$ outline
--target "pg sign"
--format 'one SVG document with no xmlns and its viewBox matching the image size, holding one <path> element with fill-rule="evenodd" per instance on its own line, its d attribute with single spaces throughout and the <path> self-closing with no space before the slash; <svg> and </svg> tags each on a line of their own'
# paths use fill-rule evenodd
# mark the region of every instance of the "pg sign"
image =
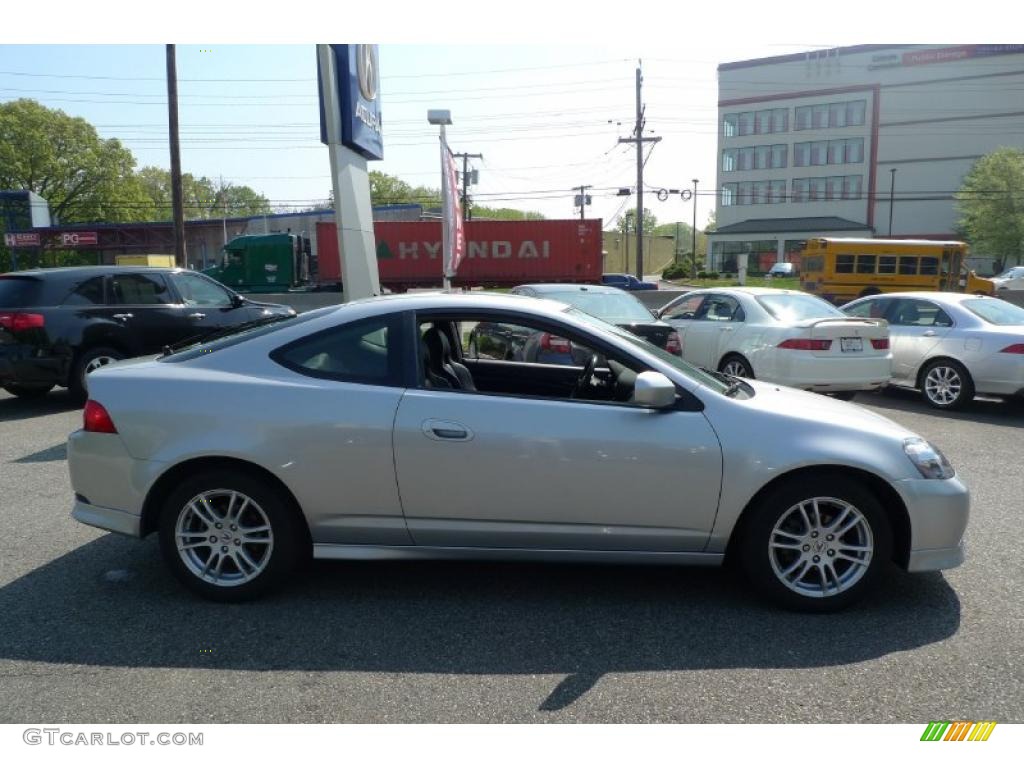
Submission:
<svg viewBox="0 0 1024 768">
<path fill-rule="evenodd" d="M 383 143 L 379 79 L 378 46 L 365 44 L 330 45 L 334 67 L 334 99 L 325 102 L 323 89 L 325 79 L 318 63 L 320 107 L 321 141 L 326 144 L 339 143 L 358 153 L 369 160 L 381 160 L 383 156 Z M 325 103 L 336 102 L 339 114 L 337 122 L 328 118 Z M 335 125 L 340 126 L 340 135 L 336 135 Z"/>
</svg>

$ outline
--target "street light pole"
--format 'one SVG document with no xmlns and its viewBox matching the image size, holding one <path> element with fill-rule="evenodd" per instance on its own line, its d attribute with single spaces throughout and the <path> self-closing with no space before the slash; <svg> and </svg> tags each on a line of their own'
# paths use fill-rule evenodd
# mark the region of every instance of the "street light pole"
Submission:
<svg viewBox="0 0 1024 768">
<path fill-rule="evenodd" d="M 692 278 L 696 279 L 697 268 L 696 255 L 696 232 L 697 210 L 697 191 L 698 179 L 693 179 L 694 188 L 693 195 L 693 216 L 692 239 Z"/>
<path fill-rule="evenodd" d="M 897 171 L 896 167 L 889 170 L 891 175 L 890 196 L 889 227 L 888 232 L 889 237 L 892 237 L 893 216 L 894 194 L 895 175 Z"/>
</svg>

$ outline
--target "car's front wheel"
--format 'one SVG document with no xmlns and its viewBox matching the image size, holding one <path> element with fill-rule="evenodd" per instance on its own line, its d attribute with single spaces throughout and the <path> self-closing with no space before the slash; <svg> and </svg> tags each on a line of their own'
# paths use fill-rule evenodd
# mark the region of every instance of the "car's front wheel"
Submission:
<svg viewBox="0 0 1024 768">
<path fill-rule="evenodd" d="M 823 612 L 845 608 L 860 599 L 870 588 L 892 555 L 892 533 L 887 516 L 875 495 L 861 484 L 845 475 L 825 473 L 813 478 L 805 475 L 783 484 L 769 492 L 749 513 L 742 535 L 740 548 L 741 564 L 753 585 L 769 598 L 790 609 L 811 612 Z"/>
<path fill-rule="evenodd" d="M 206 598 L 221 601 L 243 601 L 259 596 L 279 582 L 295 566 L 300 549 L 300 541 L 291 501 L 257 475 L 232 469 L 206 472 L 185 479 L 168 495 L 162 510 L 159 529 L 162 554 L 172 572 L 186 587 Z"/>
</svg>

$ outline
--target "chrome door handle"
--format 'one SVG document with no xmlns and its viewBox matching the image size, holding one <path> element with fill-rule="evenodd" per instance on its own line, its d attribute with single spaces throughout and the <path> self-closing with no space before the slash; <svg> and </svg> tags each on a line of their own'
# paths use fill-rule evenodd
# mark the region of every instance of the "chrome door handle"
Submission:
<svg viewBox="0 0 1024 768">
<path fill-rule="evenodd" d="M 111 316 L 118 321 L 122 321 L 127 320 L 133 318 L 133 313 L 118 313 Z"/>
<path fill-rule="evenodd" d="M 429 419 L 422 423 L 422 430 L 427 437 L 434 440 L 455 441 L 468 441 L 473 438 L 473 434 L 468 428 L 458 422 Z"/>
<path fill-rule="evenodd" d="M 197 313 L 192 313 L 186 316 L 190 319 L 198 320 L 202 319 L 206 317 L 205 313 L 195 312 Z"/>
<path fill-rule="evenodd" d="M 936 334 L 936 332 L 932 330 L 928 330 L 930 331 L 925 331 L 922 335 L 925 337 L 934 337 Z"/>
<path fill-rule="evenodd" d="M 731 327 L 723 327 L 719 329 L 722 332 L 732 332 L 734 329 Z"/>
</svg>

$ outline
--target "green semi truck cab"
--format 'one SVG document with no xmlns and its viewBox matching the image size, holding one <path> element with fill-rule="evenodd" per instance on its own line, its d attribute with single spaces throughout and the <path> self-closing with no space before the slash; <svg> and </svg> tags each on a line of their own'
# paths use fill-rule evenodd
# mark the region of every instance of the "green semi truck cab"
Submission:
<svg viewBox="0 0 1024 768">
<path fill-rule="evenodd" d="M 206 269 L 203 273 L 240 292 L 251 293 L 274 293 L 305 288 L 310 285 L 310 242 L 308 238 L 290 233 L 238 236 L 225 245 L 217 265 Z"/>
</svg>

